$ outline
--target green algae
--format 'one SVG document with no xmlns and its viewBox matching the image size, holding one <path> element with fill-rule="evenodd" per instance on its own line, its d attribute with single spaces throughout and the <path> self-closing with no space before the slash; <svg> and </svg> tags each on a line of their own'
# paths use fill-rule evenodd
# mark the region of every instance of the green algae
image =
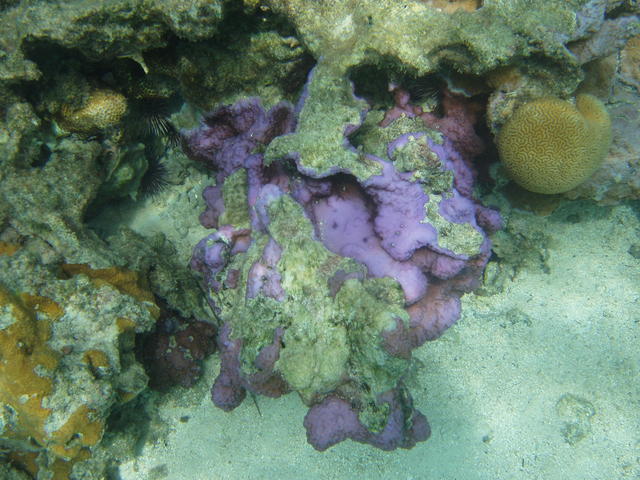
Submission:
<svg viewBox="0 0 640 480">
<path fill-rule="evenodd" d="M 412 179 L 424 185 L 425 192 L 432 192 L 436 193 L 449 192 L 453 185 L 454 175 L 452 171 L 444 168 L 441 160 L 436 153 L 431 150 L 427 135 L 420 136 L 409 136 L 406 143 L 402 146 L 395 149 L 392 155 L 392 159 L 397 170 L 401 172 L 413 172 Z"/>
<path fill-rule="evenodd" d="M 359 147 L 365 152 L 376 156 L 380 158 L 387 158 L 387 148 L 389 143 L 393 140 L 406 133 L 421 132 L 425 130 L 424 122 L 419 117 L 409 117 L 404 115 L 390 123 L 386 128 L 380 128 L 379 125 L 384 117 L 384 112 L 377 110 L 373 110 L 368 112 L 365 119 L 362 124 L 355 133 L 351 135 L 350 140 L 354 146 Z M 408 171 L 413 169 L 402 170 Z"/>
<path fill-rule="evenodd" d="M 227 177 L 222 186 L 222 192 L 224 207 L 224 211 L 220 216 L 218 223 L 221 225 L 232 225 L 236 228 L 250 228 L 250 222 L 248 206 L 246 202 L 248 185 L 246 169 L 239 169 Z"/>
<path fill-rule="evenodd" d="M 334 296 L 329 281 L 338 274 L 354 274 L 364 279 L 364 267 L 352 260 L 330 253 L 314 236 L 313 227 L 298 204 L 288 196 L 280 196 L 268 205 L 269 235 L 258 235 L 246 254 L 234 256 L 226 270 L 236 269 L 241 271 L 239 285 L 246 285 L 250 268 L 260 257 L 271 236 L 283 250 L 277 265 L 285 297 L 280 301 L 260 295 L 253 298 L 244 298 L 244 288 L 223 290 L 215 296 L 221 308 L 221 319 L 230 323 L 233 338 L 243 338 L 242 369 L 247 375 L 256 372 L 255 361 L 260 350 L 273 342 L 275 329 L 284 328 L 283 345 L 275 368 L 306 403 L 311 403 L 334 389 L 344 381 L 345 375 L 358 379 L 366 388 L 360 388 L 363 403 L 371 405 L 369 423 L 382 426 L 386 418 L 385 408 L 375 408 L 377 395 L 395 387 L 398 380 L 407 370 L 410 361 L 389 354 L 382 346 L 382 333 L 396 327 L 397 321 L 408 322 L 402 290 L 396 281 L 389 278 L 359 280 L 355 277 L 344 281 Z"/>
<path fill-rule="evenodd" d="M 355 127 L 360 125 L 362 112 L 367 108 L 365 101 L 354 98 L 351 83 L 336 70 L 334 65 L 319 62 L 307 87 L 308 96 L 300 113 L 296 132 L 275 138 L 265 150 L 265 163 L 268 165 L 279 158 L 295 156 L 302 171 L 316 177 L 321 177 L 342 170 L 348 171 L 362 180 L 381 173 L 381 168 L 377 163 L 368 161 L 357 152 L 345 145 L 345 131 L 349 126 Z"/>
<path fill-rule="evenodd" d="M 480 249 L 485 239 L 482 233 L 468 223 L 458 223 L 452 222 L 443 217 L 439 212 L 439 205 L 442 200 L 442 196 L 435 194 L 429 194 L 429 200 L 425 205 L 425 216 L 424 223 L 432 224 L 438 234 L 437 242 L 439 246 L 447 249 L 457 254 L 467 255 L 471 257 L 480 253 Z"/>
</svg>

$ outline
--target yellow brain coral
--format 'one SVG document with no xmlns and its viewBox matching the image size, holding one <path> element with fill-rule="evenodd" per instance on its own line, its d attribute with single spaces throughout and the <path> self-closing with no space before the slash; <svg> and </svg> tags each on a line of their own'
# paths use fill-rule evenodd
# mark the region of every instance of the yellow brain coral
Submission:
<svg viewBox="0 0 640 480">
<path fill-rule="evenodd" d="M 584 181 L 601 165 L 611 143 L 611 121 L 603 103 L 592 95 L 582 94 L 576 97 L 576 104 L 555 98 L 543 98 L 524 104 L 508 120 L 499 133 L 497 142 L 500 156 L 508 174 L 514 181 L 526 189 L 534 192 L 548 194 L 567 192 Z"/>
</svg>

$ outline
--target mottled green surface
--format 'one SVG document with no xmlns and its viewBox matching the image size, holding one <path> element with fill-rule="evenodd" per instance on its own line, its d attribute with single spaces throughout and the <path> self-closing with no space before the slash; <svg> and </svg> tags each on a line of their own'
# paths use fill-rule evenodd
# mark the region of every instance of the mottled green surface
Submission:
<svg viewBox="0 0 640 480">
<path fill-rule="evenodd" d="M 146 56 L 147 65 L 150 69 L 178 79 L 183 96 L 192 104 L 204 110 L 211 110 L 221 103 L 232 103 L 241 96 L 259 96 L 265 106 L 274 105 L 284 97 L 295 102 L 298 88 L 304 80 L 306 72 L 312 64 L 312 58 L 295 36 L 278 34 L 274 31 L 251 31 L 248 25 L 241 29 L 226 26 L 227 31 L 220 34 L 220 38 L 192 43 L 180 42 Z"/>
<path fill-rule="evenodd" d="M 83 217 L 89 202 L 94 199 L 102 177 L 96 162 L 100 146 L 95 142 L 82 143 L 64 140 L 57 147 L 44 167 L 40 168 L 12 168 L 10 165 L 12 158 L 7 158 L 1 167 L 3 175 L 0 179 L 0 198 L 6 203 L 12 223 L 24 234 L 29 234 L 44 239 L 73 262 L 89 262 L 100 256 L 101 247 L 96 237 L 83 226 Z"/>
<path fill-rule="evenodd" d="M 454 65 L 456 70 L 471 73 L 482 73 L 503 63 L 515 55 L 525 56 L 539 49 L 559 61 L 569 64 L 573 62 L 562 45 L 575 29 L 574 13 L 584 1 L 546 0 L 529 1 L 519 0 L 485 0 L 483 8 L 473 13 L 459 12 L 452 14 L 440 12 L 424 3 L 415 1 L 366 1 L 318 2 L 310 0 L 272 0 L 271 4 L 276 10 L 285 14 L 294 23 L 306 45 L 316 57 L 325 57 L 344 69 L 365 61 L 379 63 L 398 62 L 422 74 L 433 71 L 445 65 Z"/>
<path fill-rule="evenodd" d="M 38 79 L 41 74 L 36 64 L 25 57 L 22 47 L 27 38 L 32 42 L 44 42 L 78 50 L 89 58 L 96 59 L 138 54 L 146 49 L 165 46 L 170 34 L 193 41 L 209 37 L 214 34 L 221 19 L 223 2 L 204 0 L 186 3 L 179 0 L 152 0 L 148 1 L 124 0 L 91 1 L 76 0 L 72 1 L 44 1 L 24 2 L 3 12 L 0 18 L 0 43 L 5 54 L 0 58 L 0 80 L 20 81 Z"/>
<path fill-rule="evenodd" d="M 431 194 L 428 201 L 425 205 L 425 217 L 424 222 L 433 225 L 438 234 L 438 245 L 458 254 L 467 255 L 471 257 L 480 253 L 480 248 L 485 239 L 484 235 L 481 233 L 469 223 L 457 223 L 449 221 L 440 214 L 439 209 L 442 196 L 435 194 Z"/>
<path fill-rule="evenodd" d="M 231 323 L 232 337 L 243 338 L 242 363 L 245 373 L 255 372 L 254 361 L 261 348 L 273 342 L 274 332 L 277 327 L 285 328 L 283 340 L 285 345 L 275 366 L 293 390 L 298 392 L 305 402 L 311 402 L 334 389 L 344 381 L 345 375 L 360 379 L 368 388 L 358 392 L 365 404 L 374 405 L 376 396 L 394 387 L 399 377 L 408 369 L 408 361 L 389 355 L 381 345 L 381 332 L 396 327 L 396 318 L 408 322 L 408 317 L 403 308 L 404 298 L 398 283 L 390 279 L 347 280 L 335 296 L 331 295 L 329 281 L 337 272 L 363 272 L 363 267 L 351 260 L 333 254 L 314 238 L 313 227 L 298 204 L 289 197 L 283 196 L 273 201 L 268 208 L 270 221 L 269 234 L 283 250 L 277 265 L 285 295 L 281 302 L 258 294 L 255 298 L 245 299 L 245 288 L 223 290 L 216 298 L 221 308 L 221 320 Z M 250 267 L 259 259 L 269 238 L 259 234 L 247 254 L 236 255 L 227 268 L 241 270 L 239 285 L 246 285 Z M 367 421 L 378 427 L 384 423 L 387 411 L 374 408 Z"/>
<path fill-rule="evenodd" d="M 394 121 L 385 128 L 379 128 L 378 124 L 383 120 L 384 112 L 377 110 L 371 110 L 367 115 L 361 126 L 350 138 L 350 142 L 357 147 L 361 147 L 364 152 L 383 158 L 387 158 L 387 149 L 389 142 L 403 134 L 415 132 L 421 132 L 425 130 L 424 122 L 419 118 L 416 117 L 410 118 L 404 115 Z M 413 162 L 405 168 L 398 165 L 398 161 L 394 158 L 394 163 L 400 171 L 410 171 L 416 169 L 415 162 Z M 403 165 L 407 162 L 401 161 Z M 438 135 L 434 130 L 433 134 Z"/>
<path fill-rule="evenodd" d="M 433 192 L 438 193 L 450 191 L 453 185 L 454 175 L 452 171 L 443 168 L 442 162 L 436 153 L 432 151 L 429 145 L 429 138 L 426 134 L 418 137 L 410 136 L 404 146 L 395 149 L 392 155 L 392 158 L 395 168 L 401 172 L 413 172 L 412 179 L 425 185 L 426 193 Z"/>
<path fill-rule="evenodd" d="M 275 138 L 268 147 L 265 153 L 265 164 L 286 156 L 296 156 L 301 171 L 315 177 L 322 177 L 341 169 L 349 172 L 362 180 L 381 173 L 381 167 L 376 162 L 371 162 L 351 149 L 345 148 L 345 131 L 348 126 L 355 127 L 361 123 L 361 114 L 366 108 L 366 102 L 354 98 L 350 82 L 335 69 L 334 65 L 320 62 L 314 71 L 311 81 L 307 86 L 308 96 L 300 113 L 296 133 Z"/>
<path fill-rule="evenodd" d="M 243 169 L 239 169 L 227 177 L 224 182 L 222 188 L 224 211 L 220 216 L 218 222 L 219 226 L 228 224 L 233 225 L 237 228 L 250 228 L 249 208 L 246 202 L 247 194 L 247 172 Z"/>
</svg>

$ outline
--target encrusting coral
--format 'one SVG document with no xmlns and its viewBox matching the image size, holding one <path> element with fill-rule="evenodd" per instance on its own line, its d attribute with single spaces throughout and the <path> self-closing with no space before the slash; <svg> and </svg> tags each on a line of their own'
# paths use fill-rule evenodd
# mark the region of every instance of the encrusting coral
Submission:
<svg viewBox="0 0 640 480">
<path fill-rule="evenodd" d="M 0 306 L 6 313 L 0 320 L 0 350 L 2 354 L 0 365 L 0 404 L 4 408 L 0 421 L 0 436 L 5 443 L 17 448 L 12 453 L 12 459 L 18 463 L 26 463 L 28 459 L 34 460 L 38 450 L 46 447 L 53 456 L 54 479 L 65 478 L 74 461 L 88 458 L 90 449 L 101 440 L 105 425 L 104 416 L 99 414 L 97 410 L 86 405 L 81 405 L 64 412 L 49 401 L 55 389 L 56 372 L 60 367 L 62 354 L 49 346 L 53 322 L 59 321 L 65 311 L 56 303 L 49 298 L 26 294 L 14 295 L 0 286 Z M 66 418 L 61 424 L 54 421 L 59 417 Z M 8 327 L 3 324 L 13 322 Z M 18 448 L 25 445 L 30 447 Z"/>
<path fill-rule="evenodd" d="M 611 121 L 603 103 L 592 95 L 582 94 L 577 96 L 575 106 L 570 102 L 555 98 L 543 98 L 526 103 L 511 116 L 498 134 L 498 149 L 508 175 L 518 184 L 528 190 L 539 193 L 550 194 L 567 192 L 590 177 L 603 161 L 611 142 Z"/>
<path fill-rule="evenodd" d="M 147 385 L 147 378 L 133 351 L 135 334 L 150 330 L 158 317 L 159 310 L 144 278 L 135 272 L 118 267 L 99 269 L 77 264 L 45 265 L 31 244 L 21 248 L 5 249 L 7 253 L 0 255 L 0 270 L 13 272 L 11 276 L 4 276 L 0 283 L 0 447 L 7 450 L 13 462 L 38 477 L 51 473 L 53 479 L 67 479 L 74 464 L 90 457 L 92 449 L 100 442 L 105 428 L 106 418 L 114 405 L 126 402 L 137 396 Z"/>
</svg>

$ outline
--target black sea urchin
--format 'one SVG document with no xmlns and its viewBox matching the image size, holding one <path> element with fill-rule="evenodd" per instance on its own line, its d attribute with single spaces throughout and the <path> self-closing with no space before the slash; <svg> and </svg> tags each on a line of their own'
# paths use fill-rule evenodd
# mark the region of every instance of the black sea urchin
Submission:
<svg viewBox="0 0 640 480">
<path fill-rule="evenodd" d="M 149 159 L 149 163 L 146 171 L 142 177 L 140 183 L 139 191 L 142 197 L 152 197 L 164 191 L 170 184 L 168 180 L 169 172 L 165 163 L 158 157 L 154 156 Z"/>
</svg>

